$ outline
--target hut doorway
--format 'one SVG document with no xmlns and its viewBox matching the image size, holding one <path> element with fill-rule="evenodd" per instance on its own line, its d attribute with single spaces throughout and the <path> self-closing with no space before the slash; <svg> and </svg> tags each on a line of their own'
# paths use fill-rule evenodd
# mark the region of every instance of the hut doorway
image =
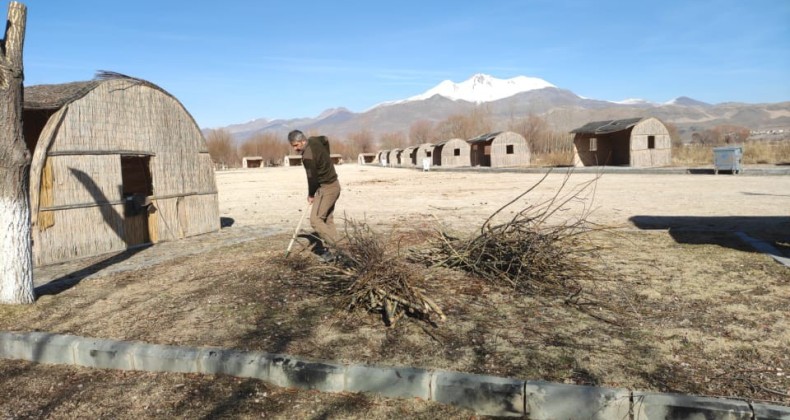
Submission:
<svg viewBox="0 0 790 420">
<path fill-rule="evenodd" d="M 476 166 L 491 167 L 491 145 L 482 143 L 476 143 L 471 145 L 471 160 L 472 166 Z"/>
<path fill-rule="evenodd" d="M 153 194 L 153 188 L 150 167 L 150 156 L 121 156 L 122 196 L 124 204 L 124 240 L 128 246 L 138 245 L 151 242 L 151 236 L 149 232 L 149 220 L 148 201 Z"/>
</svg>

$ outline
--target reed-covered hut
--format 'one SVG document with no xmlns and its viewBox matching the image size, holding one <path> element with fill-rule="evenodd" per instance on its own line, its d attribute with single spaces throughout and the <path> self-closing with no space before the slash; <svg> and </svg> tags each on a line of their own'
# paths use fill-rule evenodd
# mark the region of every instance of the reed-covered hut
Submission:
<svg viewBox="0 0 790 420">
<path fill-rule="evenodd" d="M 506 131 L 502 132 L 488 133 L 469 140 L 470 148 L 470 158 L 472 166 L 480 166 L 496 168 L 501 167 L 516 167 L 529 166 L 531 156 L 530 149 L 524 137 L 514 132 Z"/>
<path fill-rule="evenodd" d="M 388 162 L 389 150 L 383 150 L 378 152 L 378 158 L 377 158 L 381 166 L 388 166 Z"/>
<path fill-rule="evenodd" d="M 403 150 L 402 157 L 402 162 L 401 166 L 408 167 L 413 167 L 417 166 L 416 155 L 418 146 L 409 146 Z"/>
<path fill-rule="evenodd" d="M 388 166 L 392 167 L 396 167 L 400 165 L 400 159 L 402 151 L 402 149 L 396 148 L 396 149 L 389 150 L 387 162 L 388 160 Z"/>
<path fill-rule="evenodd" d="M 374 164 L 377 159 L 378 155 L 379 154 L 373 153 L 359 153 L 357 163 L 360 165 L 367 165 Z"/>
<path fill-rule="evenodd" d="M 24 94 L 23 116 L 25 140 L 32 154 L 30 174 L 30 200 L 34 264 L 43 265 L 123 250 L 143 244 L 177 239 L 214 231 L 220 228 L 216 182 L 212 163 L 203 135 L 192 117 L 177 99 L 159 87 L 149 82 L 120 75 L 106 73 L 91 81 L 26 87 Z"/>
<path fill-rule="evenodd" d="M 330 154 L 330 156 L 329 156 L 332 163 L 336 165 L 339 165 L 344 163 L 343 155 L 341 154 Z"/>
<path fill-rule="evenodd" d="M 455 138 L 444 142 L 440 153 L 435 153 L 441 156 L 441 167 L 460 167 L 471 166 L 471 146 L 465 139 Z"/>
<path fill-rule="evenodd" d="M 416 160 L 416 165 L 422 168 L 424 159 L 428 159 L 433 165 L 433 151 L 436 146 L 432 143 L 425 143 L 418 146 L 415 158 Z"/>
<path fill-rule="evenodd" d="M 671 165 L 671 140 L 669 132 L 665 125 L 659 119 L 652 117 L 636 117 L 627 119 L 595 121 L 573 130 L 575 155 L 574 162 L 575 166 L 599 166 L 603 165 L 641 167 L 655 167 Z"/>
<path fill-rule="evenodd" d="M 263 161 L 263 157 L 259 156 L 246 156 L 242 158 L 242 168 L 260 168 L 264 166 Z"/>
<path fill-rule="evenodd" d="M 301 166 L 302 164 L 302 155 L 300 154 L 296 154 L 292 155 L 286 155 L 283 160 L 283 165 L 287 167 L 288 166 Z"/>
</svg>

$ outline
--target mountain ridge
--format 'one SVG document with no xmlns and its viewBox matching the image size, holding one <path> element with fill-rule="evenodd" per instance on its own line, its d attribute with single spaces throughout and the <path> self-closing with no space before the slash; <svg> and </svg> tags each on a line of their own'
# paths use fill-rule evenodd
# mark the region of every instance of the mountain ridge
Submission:
<svg viewBox="0 0 790 420">
<path fill-rule="evenodd" d="M 315 117 L 270 120 L 266 118 L 259 118 L 246 123 L 234 124 L 220 128 L 228 131 L 238 143 L 259 133 L 272 132 L 281 135 L 292 129 L 317 132 L 336 137 L 342 137 L 365 128 L 375 135 L 398 131 L 408 133 L 410 125 L 419 120 L 439 122 L 452 115 L 467 113 L 477 108 L 485 108 L 495 125 L 505 125 L 514 119 L 534 115 L 542 116 L 557 131 L 568 131 L 591 121 L 642 116 L 653 116 L 678 126 L 682 138 L 689 139 L 692 133 L 721 124 L 743 125 L 753 130 L 790 127 L 790 102 L 763 104 L 749 104 L 730 102 L 719 104 L 709 104 L 683 95 L 661 104 L 634 98 L 616 102 L 582 97 L 570 90 L 561 88 L 540 78 L 521 76 L 508 79 L 499 79 L 479 72 L 463 82 L 457 83 L 447 80 L 424 92 L 401 100 L 384 102 L 359 113 L 340 107 L 328 108 Z"/>
</svg>

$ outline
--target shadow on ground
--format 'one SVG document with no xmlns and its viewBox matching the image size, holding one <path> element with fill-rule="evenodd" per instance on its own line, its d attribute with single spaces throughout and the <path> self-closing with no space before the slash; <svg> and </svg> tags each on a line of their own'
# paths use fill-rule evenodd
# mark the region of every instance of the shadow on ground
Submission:
<svg viewBox="0 0 790 420">
<path fill-rule="evenodd" d="M 790 242 L 790 217 L 786 216 L 716 216 L 712 217 L 698 216 L 664 216 L 638 215 L 629 219 L 637 228 L 645 230 L 668 230 L 670 235 L 676 242 L 686 244 L 712 244 L 747 252 L 757 252 L 754 248 L 739 238 L 735 233 L 740 232 L 751 237 L 775 244 L 781 242 Z M 782 246 L 784 254 L 788 254 L 787 248 Z"/>
</svg>

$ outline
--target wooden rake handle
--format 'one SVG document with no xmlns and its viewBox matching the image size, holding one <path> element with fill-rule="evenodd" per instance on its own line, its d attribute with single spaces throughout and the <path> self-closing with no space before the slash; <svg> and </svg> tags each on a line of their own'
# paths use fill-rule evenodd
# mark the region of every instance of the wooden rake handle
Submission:
<svg viewBox="0 0 790 420">
<path fill-rule="evenodd" d="M 312 203 L 308 203 L 307 207 L 305 208 L 295 229 L 289 244 L 285 253 L 285 258 L 288 257 L 291 250 L 301 228 L 301 226 L 307 213 L 309 212 Z"/>
</svg>

